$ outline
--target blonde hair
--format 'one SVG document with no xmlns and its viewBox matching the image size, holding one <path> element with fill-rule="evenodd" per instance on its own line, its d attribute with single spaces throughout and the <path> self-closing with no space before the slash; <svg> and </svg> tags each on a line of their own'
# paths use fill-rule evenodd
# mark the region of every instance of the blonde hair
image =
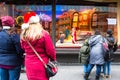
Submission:
<svg viewBox="0 0 120 80">
<path fill-rule="evenodd" d="M 33 23 L 29 24 L 29 27 L 28 28 L 23 30 L 21 34 L 21 39 L 25 40 L 25 39 L 34 41 L 34 40 L 38 39 L 42 37 L 42 32 L 43 28 L 41 24 L 39 23 Z"/>
</svg>

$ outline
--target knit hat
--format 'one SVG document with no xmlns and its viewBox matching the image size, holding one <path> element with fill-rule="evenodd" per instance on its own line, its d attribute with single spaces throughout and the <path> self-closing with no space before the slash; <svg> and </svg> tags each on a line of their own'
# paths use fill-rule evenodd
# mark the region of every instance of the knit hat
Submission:
<svg viewBox="0 0 120 80">
<path fill-rule="evenodd" d="M 96 30 L 94 34 L 96 35 L 100 35 L 101 34 L 99 30 Z"/>
<path fill-rule="evenodd" d="M 14 18 L 13 18 L 10 16 L 5 16 L 1 17 L 3 29 L 10 29 L 10 27 L 13 27 L 14 23 Z"/>
<path fill-rule="evenodd" d="M 38 15 L 34 12 L 29 12 L 25 14 L 24 15 L 24 23 L 30 23 L 28 24 L 32 23 L 36 23 L 40 21 L 40 19 Z"/>
<path fill-rule="evenodd" d="M 107 29 L 107 34 L 108 34 L 112 35 L 113 33 L 111 29 Z"/>
</svg>

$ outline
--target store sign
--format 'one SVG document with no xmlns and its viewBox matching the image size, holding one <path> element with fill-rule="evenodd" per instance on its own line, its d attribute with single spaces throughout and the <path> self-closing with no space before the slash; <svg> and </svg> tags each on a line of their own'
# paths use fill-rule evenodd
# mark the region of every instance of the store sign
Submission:
<svg viewBox="0 0 120 80">
<path fill-rule="evenodd" d="M 108 22 L 108 25 L 116 25 L 116 18 L 107 18 Z"/>
</svg>

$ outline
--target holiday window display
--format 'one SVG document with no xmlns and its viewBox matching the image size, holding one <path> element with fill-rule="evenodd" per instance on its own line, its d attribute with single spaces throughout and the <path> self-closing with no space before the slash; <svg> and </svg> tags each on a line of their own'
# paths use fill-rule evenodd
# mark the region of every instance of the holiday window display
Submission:
<svg viewBox="0 0 120 80">
<path fill-rule="evenodd" d="M 65 47 L 67 43 L 67 47 L 77 46 L 79 47 L 85 39 L 85 35 L 89 32 L 89 33 L 93 34 L 93 31 L 97 29 L 101 30 L 101 32 L 106 32 L 104 31 L 108 28 L 112 28 L 114 27 L 110 27 L 110 25 L 107 25 L 107 21 L 105 21 L 107 17 L 108 12 L 102 12 L 103 8 L 99 8 L 99 10 L 97 7 L 95 8 L 82 9 L 80 8 L 79 10 L 71 8 L 72 9 L 66 9 L 68 10 L 62 9 L 61 8 L 62 8 L 63 7 L 59 7 L 60 9 L 59 10 L 57 8 L 56 13 L 56 25 L 55 29 L 56 29 L 55 35 L 56 39 L 56 47 L 62 46 L 60 47 Z M 51 37 L 52 37 L 51 33 L 53 33 L 52 30 L 52 20 L 51 20 L 52 18 L 51 13 L 53 13 L 49 11 L 48 8 L 43 9 L 42 8 L 44 7 L 38 9 L 42 9 L 42 10 L 43 11 L 37 10 L 35 10 L 40 17 L 41 18 L 41 22 L 44 28 L 44 29 L 48 30 L 49 34 L 50 32 Z M 72 29 L 75 28 L 76 30 L 74 36 L 73 33 Z M 64 38 L 62 35 L 62 39 L 61 38 L 61 31 L 64 36 Z M 117 30 L 115 25 L 113 31 L 114 30 Z M 61 12 L 59 15 L 58 13 L 60 10 L 61 9 L 61 11 Z M 19 9 L 17 6 L 16 9 Z M 64 41 L 59 41 L 61 40 L 63 40 Z M 33 9 L 30 7 L 29 7 L 29 8 Z M 34 8 L 37 9 L 39 8 Z M 22 12 L 24 13 L 23 10 Z M 28 8 L 27 10 L 29 10 Z M 109 16 L 108 17 L 109 19 Z"/>
</svg>

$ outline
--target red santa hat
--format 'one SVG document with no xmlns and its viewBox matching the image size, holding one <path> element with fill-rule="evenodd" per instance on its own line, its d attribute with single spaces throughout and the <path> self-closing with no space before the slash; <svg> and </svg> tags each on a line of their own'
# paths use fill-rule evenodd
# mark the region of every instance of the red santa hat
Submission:
<svg viewBox="0 0 120 80">
<path fill-rule="evenodd" d="M 40 21 L 40 20 L 39 16 L 34 12 L 32 11 L 24 14 L 24 23 L 22 25 L 22 29 L 28 28 L 30 23 L 36 23 Z"/>
<path fill-rule="evenodd" d="M 40 19 L 38 15 L 34 12 L 29 12 L 25 14 L 24 15 L 24 23 L 36 23 L 40 21 Z"/>
</svg>

